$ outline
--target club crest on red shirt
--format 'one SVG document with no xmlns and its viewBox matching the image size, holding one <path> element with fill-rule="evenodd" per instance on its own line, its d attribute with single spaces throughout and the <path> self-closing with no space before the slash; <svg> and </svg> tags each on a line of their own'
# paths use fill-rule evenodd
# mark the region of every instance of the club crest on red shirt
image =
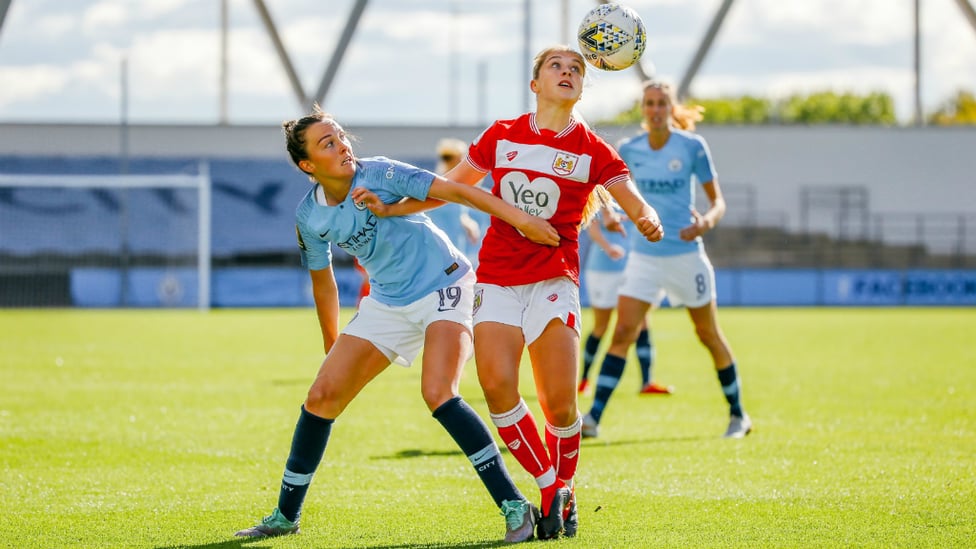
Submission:
<svg viewBox="0 0 976 549">
<path fill-rule="evenodd" d="M 556 154 L 552 167 L 553 171 L 557 174 L 562 176 L 566 176 L 573 173 L 578 163 L 579 157 L 575 155 L 564 152 L 560 152 Z"/>
</svg>

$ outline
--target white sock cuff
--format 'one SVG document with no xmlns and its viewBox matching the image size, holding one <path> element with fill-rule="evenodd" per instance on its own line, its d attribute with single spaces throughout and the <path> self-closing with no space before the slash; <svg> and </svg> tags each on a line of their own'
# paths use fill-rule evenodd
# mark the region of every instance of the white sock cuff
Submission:
<svg viewBox="0 0 976 549">
<path fill-rule="evenodd" d="M 556 474 L 554 468 L 550 466 L 541 476 L 535 478 L 536 483 L 540 489 L 545 488 L 554 484 L 557 479 Z"/>
<path fill-rule="evenodd" d="M 520 399 L 518 404 L 512 410 L 498 414 L 490 414 L 490 417 L 494 425 L 499 428 L 515 425 L 530 413 L 524 399 Z"/>
<path fill-rule="evenodd" d="M 580 415 L 578 414 L 575 422 L 567 427 L 555 427 L 547 422 L 546 427 L 547 431 L 558 438 L 571 438 L 577 436 L 581 431 L 582 420 Z"/>
</svg>

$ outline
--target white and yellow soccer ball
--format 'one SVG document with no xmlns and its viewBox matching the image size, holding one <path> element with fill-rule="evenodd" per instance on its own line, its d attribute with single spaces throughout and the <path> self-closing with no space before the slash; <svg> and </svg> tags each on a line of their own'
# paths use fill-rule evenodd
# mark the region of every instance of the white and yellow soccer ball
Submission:
<svg viewBox="0 0 976 549">
<path fill-rule="evenodd" d="M 595 8 L 586 14 L 579 26 L 577 36 L 581 54 L 588 63 L 599 69 L 611 71 L 618 71 L 629 67 L 639 60 L 646 46 L 646 32 L 643 22 L 634 10 L 621 4 L 613 3 L 605 3 Z"/>
</svg>

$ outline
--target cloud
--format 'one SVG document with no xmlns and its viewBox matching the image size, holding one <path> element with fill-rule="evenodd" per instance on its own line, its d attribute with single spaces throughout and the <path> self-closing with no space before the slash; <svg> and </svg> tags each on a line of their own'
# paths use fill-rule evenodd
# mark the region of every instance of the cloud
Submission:
<svg viewBox="0 0 976 549">
<path fill-rule="evenodd" d="M 60 116 L 51 105 L 90 103 L 70 111 L 117 115 L 120 58 L 128 58 L 133 120 L 216 116 L 219 69 L 219 3 L 188 0 L 35 0 L 12 3 L 0 40 L 0 119 L 29 116 L 41 119 Z M 374 0 L 368 4 L 326 101 L 343 112 L 347 123 L 435 123 L 515 116 L 523 109 L 528 76 L 523 51 L 522 1 L 518 0 Z M 897 98 L 900 118 L 910 114 L 912 93 L 912 5 L 884 0 L 738 0 L 694 81 L 694 92 L 709 96 L 725 93 L 785 94 L 834 85 L 869 90 L 884 89 Z M 229 97 L 232 119 L 258 123 L 292 115 L 296 105 L 291 86 L 251 0 L 230 0 Z M 976 35 L 951 0 L 922 3 L 922 94 L 927 106 L 935 105 L 960 88 L 976 90 Z M 310 94 L 317 87 L 355 0 L 274 0 L 267 2 L 304 87 Z M 716 0 L 629 0 L 648 25 L 649 45 L 645 63 L 675 81 L 680 80 L 720 2 Z M 574 35 L 578 19 L 595 4 L 592 0 L 570 0 L 567 20 L 561 10 L 562 1 L 532 2 L 532 51 Z M 602 118 L 630 106 L 639 90 L 635 76 L 605 73 L 586 88 L 580 109 Z"/>
<path fill-rule="evenodd" d="M 115 29 L 124 25 L 130 16 L 126 5 L 117 1 L 109 0 L 104 0 L 86 9 L 81 19 L 81 26 L 85 33 L 90 36 L 96 36 L 107 29 Z"/>
<path fill-rule="evenodd" d="M 51 95 L 63 90 L 69 77 L 62 67 L 47 65 L 34 65 L 26 67 L 20 67 L 0 66 L 0 81 L 4 82 L 4 86 L 0 86 L 0 107 L 15 106 L 20 102 L 44 95 Z"/>
</svg>

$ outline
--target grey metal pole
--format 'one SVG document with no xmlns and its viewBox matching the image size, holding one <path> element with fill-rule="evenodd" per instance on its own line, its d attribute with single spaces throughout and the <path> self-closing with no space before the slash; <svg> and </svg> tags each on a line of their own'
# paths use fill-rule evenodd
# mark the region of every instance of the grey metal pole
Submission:
<svg viewBox="0 0 976 549">
<path fill-rule="evenodd" d="M 477 85 L 477 122 L 479 126 L 487 124 L 487 73 L 487 62 L 483 60 L 478 62 Z"/>
<path fill-rule="evenodd" d="M 531 74 L 531 61 L 532 57 L 531 50 L 531 0 L 524 0 L 523 5 L 523 16 L 524 20 L 523 35 L 523 78 Z M 531 95 L 530 90 L 528 85 L 523 85 L 524 94 L 523 97 L 523 111 L 526 112 L 530 111 Z"/>
<path fill-rule="evenodd" d="M 119 269 L 120 279 L 119 296 L 120 306 L 125 307 L 129 302 L 129 293 L 131 258 L 129 239 L 130 216 L 129 207 L 129 189 L 123 187 L 120 191 L 120 236 Z M 119 172 L 126 175 L 129 171 L 129 139 L 128 116 L 128 65 L 126 57 L 122 57 L 120 64 L 120 155 Z"/>
<path fill-rule="evenodd" d="M 561 43 L 575 47 L 575 44 L 570 42 L 570 37 L 575 30 L 570 27 L 569 12 L 569 0 L 562 0 L 561 5 Z"/>
<path fill-rule="evenodd" d="M 680 83 L 677 93 L 679 100 L 685 99 L 689 93 L 691 84 L 711 46 L 734 0 L 724 0 L 716 13 L 691 63 L 685 73 Z"/>
<path fill-rule="evenodd" d="M 358 23 L 366 7 L 368 0 L 357 0 L 348 18 L 345 26 L 339 38 L 336 48 L 319 85 L 315 97 L 319 104 L 323 104 L 349 44 L 358 25 Z"/>
<path fill-rule="evenodd" d="M 0 0 L 0 30 L 2 30 L 4 20 L 7 12 L 13 0 Z"/>
<path fill-rule="evenodd" d="M 448 79 L 449 83 L 448 112 L 448 120 L 450 126 L 458 126 L 459 80 L 458 28 L 459 20 L 459 8 L 457 0 L 452 0 L 450 7 L 450 20 L 448 32 Z"/>
<path fill-rule="evenodd" d="M 228 39 L 229 15 L 228 0 L 221 0 L 220 9 L 220 31 L 219 74 L 219 111 L 218 120 L 219 124 L 224 125 L 228 124 Z"/>
<path fill-rule="evenodd" d="M 261 19 L 264 24 L 288 78 L 296 98 L 303 109 L 307 108 L 311 105 L 309 99 L 306 95 L 299 78 L 292 64 L 271 16 L 263 0 L 253 0 L 255 6 Z"/>
<path fill-rule="evenodd" d="M 920 12 L 920 4 L 921 0 L 914 0 L 914 18 L 914 46 L 913 50 L 914 56 L 914 113 L 913 122 L 915 126 L 920 126 L 924 125 L 921 94 L 921 45 Z"/>
<path fill-rule="evenodd" d="M 973 7 L 968 0 L 956 0 L 957 4 L 961 10 L 974 31 L 976 31 L 976 11 Z"/>
</svg>

